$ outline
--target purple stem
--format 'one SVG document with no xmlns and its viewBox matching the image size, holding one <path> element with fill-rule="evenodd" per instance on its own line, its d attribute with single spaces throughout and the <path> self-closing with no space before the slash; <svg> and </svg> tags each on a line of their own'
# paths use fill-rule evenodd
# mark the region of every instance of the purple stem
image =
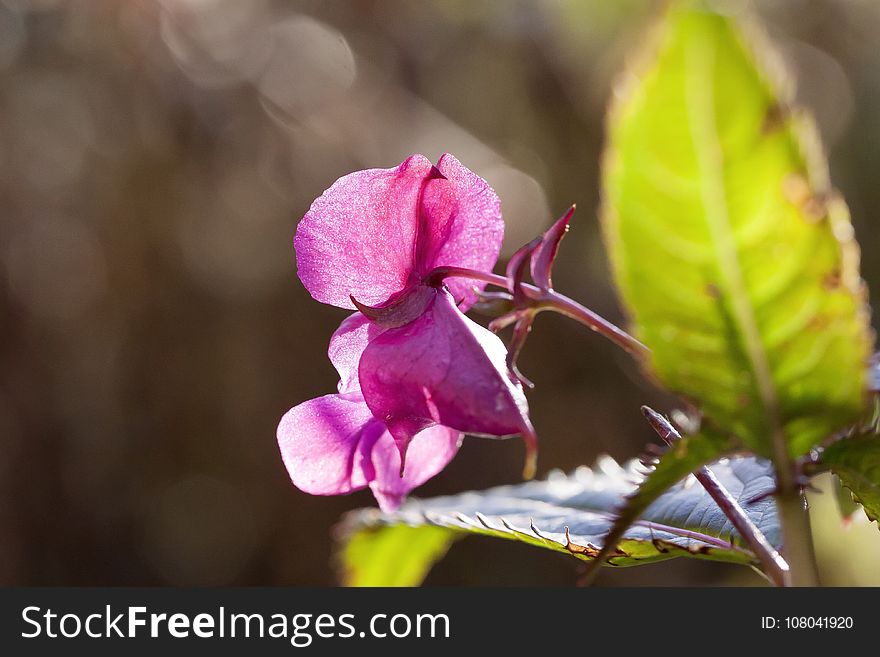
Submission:
<svg viewBox="0 0 880 657">
<path fill-rule="evenodd" d="M 769 543 L 764 535 L 748 516 L 738 502 L 708 467 L 703 466 L 694 472 L 694 476 L 725 514 L 752 550 L 763 567 L 765 573 L 776 586 L 790 586 L 790 570 L 787 562 Z M 672 446 L 675 441 L 681 439 L 681 435 L 666 418 L 647 406 L 642 406 L 643 413 L 654 430 L 666 444 Z"/>
<path fill-rule="evenodd" d="M 647 347 L 620 328 L 573 300 L 552 290 L 542 290 L 532 285 L 522 283 L 521 287 L 535 304 L 535 311 L 554 310 L 577 321 L 610 340 L 637 358 L 645 358 L 650 351 Z M 508 286 L 507 278 L 500 275 L 458 267 L 444 266 L 434 269 L 428 276 L 429 283 L 437 283 L 448 277 L 456 277 L 477 280 L 504 288 Z"/>
</svg>

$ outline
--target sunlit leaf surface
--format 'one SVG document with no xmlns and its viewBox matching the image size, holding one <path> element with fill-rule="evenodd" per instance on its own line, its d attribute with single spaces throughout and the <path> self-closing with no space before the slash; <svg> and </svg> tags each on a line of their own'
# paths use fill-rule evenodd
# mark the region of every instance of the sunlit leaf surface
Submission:
<svg viewBox="0 0 880 657">
<path fill-rule="evenodd" d="M 340 529 L 343 581 L 350 585 L 417 585 L 433 563 L 454 539 L 473 534 L 516 540 L 588 560 L 596 556 L 614 522 L 616 510 L 644 478 L 644 468 L 636 460 L 623 466 L 609 458 L 602 458 L 593 469 L 582 467 L 571 474 L 555 473 L 545 480 L 425 500 L 410 500 L 397 513 L 385 514 L 374 508 L 349 513 Z M 751 565 L 755 559 L 719 508 L 690 476 L 655 498 L 638 520 L 629 526 L 617 542 L 609 560 L 612 565 L 627 566 L 686 556 Z M 780 543 L 775 504 L 769 497 L 750 505 L 745 502 L 770 491 L 773 486 L 772 470 L 767 462 L 746 457 L 720 461 L 712 469 L 776 547 Z"/>
<path fill-rule="evenodd" d="M 656 31 L 652 46 L 616 87 L 603 170 L 604 226 L 615 276 L 633 321 L 636 336 L 652 349 L 649 367 L 665 386 L 699 405 L 711 425 L 733 433 L 759 453 L 776 458 L 801 454 L 856 419 L 865 406 L 866 364 L 873 339 L 869 331 L 855 243 L 846 205 L 831 187 L 812 124 L 789 107 L 777 66 L 752 30 L 740 29 L 731 18 L 700 10 L 701 2 L 676 4 Z"/>
</svg>

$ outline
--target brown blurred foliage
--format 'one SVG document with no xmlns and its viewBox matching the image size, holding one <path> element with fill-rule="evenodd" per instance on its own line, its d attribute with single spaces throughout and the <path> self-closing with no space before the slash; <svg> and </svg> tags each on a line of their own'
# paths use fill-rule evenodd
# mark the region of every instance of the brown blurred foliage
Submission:
<svg viewBox="0 0 880 657">
<path fill-rule="evenodd" d="M 648 0 L 341 1 L 201 0 L 0 0 L 0 584 L 332 584 L 331 528 L 344 510 L 373 503 L 367 492 L 340 498 L 312 498 L 291 487 L 273 437 L 277 421 L 292 404 L 333 390 L 336 377 L 325 355 L 326 343 L 345 312 L 314 303 L 294 275 L 292 238 L 298 218 L 329 183 L 353 169 L 394 166 L 413 151 L 434 158 L 449 150 L 498 189 L 507 221 L 506 254 L 536 234 L 574 201 L 580 206 L 555 275 L 557 287 L 615 321 L 623 321 L 609 280 L 595 216 L 603 115 L 612 80 L 657 8 Z M 874 0 L 783 0 L 761 4 L 770 32 L 799 77 L 801 99 L 816 112 L 832 161 L 832 175 L 852 205 L 869 283 L 879 283 L 871 214 L 880 203 L 880 51 L 875 46 L 880 7 Z M 521 360 L 524 372 L 538 384 L 530 400 L 542 443 L 541 472 L 591 462 L 599 452 L 630 459 L 653 437 L 637 409 L 642 402 L 670 406 L 614 347 L 562 318 L 542 316 Z M 469 538 L 428 578 L 431 584 L 572 584 L 576 562 L 506 542 Z M 418 494 L 430 495 L 517 481 L 521 466 L 520 443 L 469 438 L 457 460 Z M 755 577 L 717 564 L 675 562 L 604 574 L 603 584 L 755 583 Z"/>
</svg>

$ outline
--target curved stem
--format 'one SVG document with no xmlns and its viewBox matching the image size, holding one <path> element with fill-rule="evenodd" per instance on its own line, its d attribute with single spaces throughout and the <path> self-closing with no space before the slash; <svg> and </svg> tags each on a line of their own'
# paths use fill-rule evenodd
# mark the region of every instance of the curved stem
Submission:
<svg viewBox="0 0 880 657">
<path fill-rule="evenodd" d="M 532 285 L 523 283 L 521 287 L 528 295 L 537 311 L 552 310 L 577 321 L 610 340 L 637 358 L 644 358 L 649 352 L 648 348 L 623 330 L 577 302 L 552 290 L 544 291 Z M 444 266 L 434 269 L 428 276 L 429 283 L 435 284 L 449 277 L 468 278 L 504 288 L 508 288 L 508 279 L 501 275 L 458 267 Z"/>
<path fill-rule="evenodd" d="M 539 297 L 539 310 L 553 310 L 579 322 L 605 337 L 637 358 L 645 358 L 650 350 L 635 338 L 612 323 L 570 298 L 551 290 Z"/>
<path fill-rule="evenodd" d="M 483 272 L 462 267 L 448 266 L 441 266 L 432 270 L 426 277 L 428 284 L 433 285 L 437 285 L 445 279 L 450 277 L 463 278 L 480 281 L 507 289 L 507 278 L 501 275 L 488 272 Z M 524 283 L 523 287 L 527 288 L 538 289 Z"/>
</svg>

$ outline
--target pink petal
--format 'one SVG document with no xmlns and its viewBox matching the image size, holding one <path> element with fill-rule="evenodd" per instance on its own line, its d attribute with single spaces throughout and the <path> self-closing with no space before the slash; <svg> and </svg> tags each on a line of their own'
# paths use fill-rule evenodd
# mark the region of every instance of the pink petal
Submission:
<svg viewBox="0 0 880 657">
<path fill-rule="evenodd" d="M 496 262 L 503 238 L 503 221 L 498 197 L 485 181 L 465 167 L 452 155 L 444 154 L 435 168 L 424 156 L 414 155 L 394 169 L 373 169 L 353 173 L 339 179 L 315 201 L 298 226 L 295 241 L 298 275 L 315 300 L 345 308 L 354 308 L 351 297 L 368 306 L 377 306 L 408 286 L 418 284 L 436 266 L 456 266 L 490 271 Z M 448 279 L 448 288 L 465 309 L 475 302 L 474 286 L 481 290 L 484 284 L 464 279 Z"/>
<path fill-rule="evenodd" d="M 463 437 L 460 432 L 441 426 L 434 426 L 419 433 L 411 441 L 407 454 L 404 476 L 400 477 L 400 453 L 390 433 L 384 432 L 374 444 L 371 455 L 371 461 L 374 468 L 374 478 L 369 485 L 381 509 L 386 512 L 395 511 L 409 492 L 439 473 L 455 456 L 459 448 Z"/>
<path fill-rule="evenodd" d="M 374 416 L 383 420 L 403 454 L 414 434 L 437 424 L 467 433 L 498 437 L 522 434 L 530 441 L 534 436 L 522 387 L 510 377 L 506 364 L 506 349 L 499 338 L 463 315 L 448 292 L 437 291 L 435 300 L 421 317 L 403 327 L 390 329 L 373 339 L 361 356 L 359 375 L 363 395 Z"/>
<path fill-rule="evenodd" d="M 417 270 L 422 275 L 439 266 L 455 266 L 491 272 L 497 260 L 503 239 L 504 228 L 499 197 L 487 182 L 462 165 L 455 157 L 447 153 L 440 158 L 437 167 L 446 179 L 436 179 L 426 186 L 422 201 L 422 212 L 425 222 L 417 252 Z M 465 279 L 449 278 L 445 283 L 464 311 L 478 299 L 472 288 L 482 290 L 485 284 Z"/>
<path fill-rule="evenodd" d="M 361 355 L 369 342 L 384 330 L 374 324 L 360 312 L 355 312 L 344 320 L 331 338 L 327 354 L 340 376 L 338 390 L 340 394 L 355 393 L 361 391 L 358 379 L 358 366 Z"/>
<path fill-rule="evenodd" d="M 409 492 L 440 472 L 456 454 L 462 439 L 461 433 L 444 427 L 432 427 L 415 436 L 410 446 L 406 474 L 400 477 L 400 454 L 392 437 L 382 422 L 376 420 L 360 396 L 352 395 L 329 395 L 305 402 L 288 411 L 279 424 L 277 436 L 282 458 L 292 481 L 301 491 L 316 495 L 332 495 L 349 493 L 369 486 L 383 511 L 395 511 Z"/>
<path fill-rule="evenodd" d="M 299 277 L 312 296 L 318 301 L 344 308 L 353 308 L 350 295 L 369 305 L 378 304 L 405 287 L 413 270 L 413 250 L 417 228 L 417 211 L 419 198 L 433 169 L 431 162 L 421 155 L 413 155 L 396 168 L 359 171 L 340 178 L 316 200 L 299 224 L 294 241 Z"/>
<path fill-rule="evenodd" d="M 368 459 L 372 446 L 385 430 L 384 424 L 374 418 L 361 398 L 333 394 L 307 401 L 293 408 L 284 415 L 277 429 L 277 437 L 283 461 L 294 485 L 304 492 L 316 495 L 331 495 L 348 493 L 367 486 L 374 469 Z"/>
</svg>

